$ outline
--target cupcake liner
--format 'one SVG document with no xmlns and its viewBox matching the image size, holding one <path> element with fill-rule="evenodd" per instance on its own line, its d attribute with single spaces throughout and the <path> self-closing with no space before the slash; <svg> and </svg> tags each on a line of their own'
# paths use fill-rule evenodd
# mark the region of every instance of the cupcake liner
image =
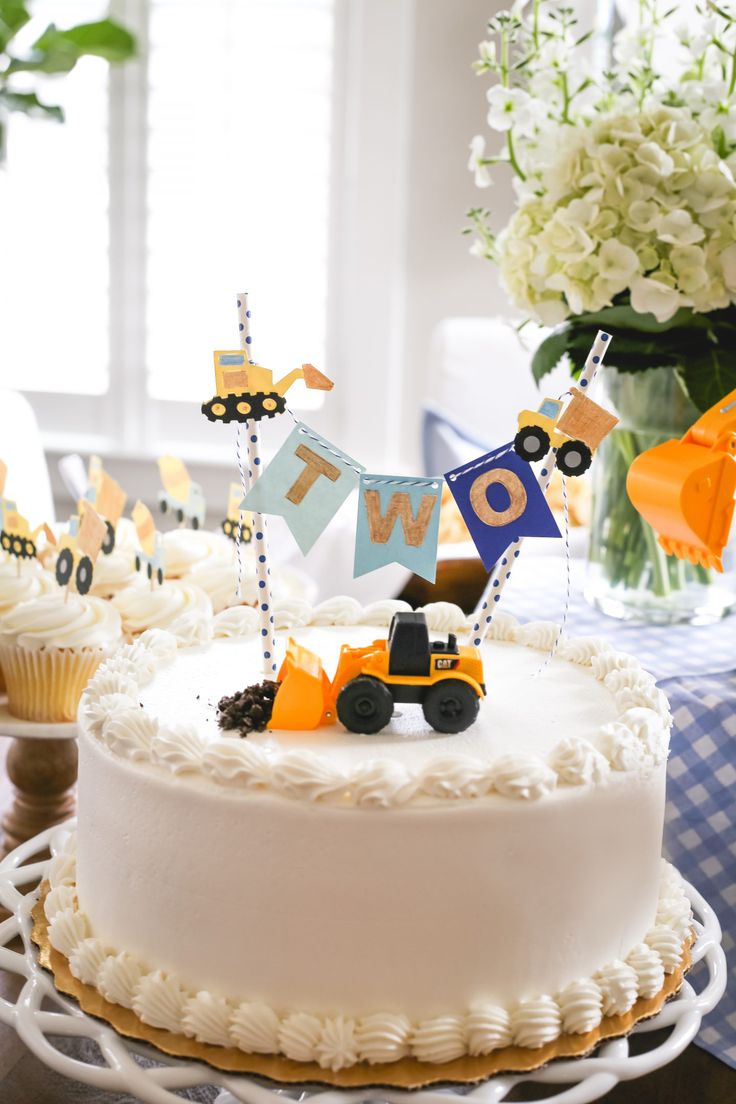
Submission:
<svg viewBox="0 0 736 1104">
<path fill-rule="evenodd" d="M 0 666 L 5 677 L 10 711 L 19 718 L 36 722 L 70 722 L 76 719 L 77 709 L 82 692 L 100 664 L 109 655 L 106 647 L 78 649 L 46 648 L 32 650 L 4 643 L 0 648 Z"/>
</svg>

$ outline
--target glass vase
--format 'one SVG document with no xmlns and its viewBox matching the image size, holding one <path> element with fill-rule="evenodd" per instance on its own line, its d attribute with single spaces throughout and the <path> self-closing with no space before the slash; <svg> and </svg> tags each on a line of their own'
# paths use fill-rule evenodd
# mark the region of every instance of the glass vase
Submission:
<svg viewBox="0 0 736 1104">
<path fill-rule="evenodd" d="M 724 574 L 665 555 L 654 532 L 633 507 L 626 493 L 626 474 L 635 456 L 669 438 L 680 437 L 699 416 L 672 368 L 660 368 L 634 373 L 619 372 L 607 366 L 601 374 L 604 405 L 613 410 L 621 421 L 599 447 L 592 466 L 593 497 L 585 596 L 590 603 L 606 614 L 621 619 L 636 619 L 662 624 L 679 622 L 708 623 L 723 617 L 736 603 L 736 574 L 732 549 L 727 548 L 724 557 Z"/>
</svg>

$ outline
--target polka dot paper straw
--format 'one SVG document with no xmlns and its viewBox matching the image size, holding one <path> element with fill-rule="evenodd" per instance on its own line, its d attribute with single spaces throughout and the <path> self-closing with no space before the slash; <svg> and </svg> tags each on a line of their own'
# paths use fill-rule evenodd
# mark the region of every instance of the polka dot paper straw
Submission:
<svg viewBox="0 0 736 1104">
<path fill-rule="evenodd" d="M 469 641 L 476 646 L 480 645 L 490 629 L 496 608 L 500 602 L 503 591 L 512 573 L 511 568 L 514 560 L 519 557 L 524 540 L 523 536 L 510 544 L 490 577 L 474 613 L 474 621 Z M 584 392 L 589 388 L 611 342 L 611 336 L 603 331 L 598 331 L 578 381 L 577 386 Z M 556 464 L 556 449 L 551 447 L 543 461 L 538 480 L 539 485 L 546 495 Z"/>
<path fill-rule="evenodd" d="M 253 513 L 253 522 L 258 590 L 258 610 L 263 659 L 263 673 L 266 678 L 274 678 L 277 670 L 271 576 L 266 521 L 265 515 Z M 261 464 L 259 426 L 257 421 L 249 421 L 244 424 L 247 448 L 247 466 L 244 471 L 239 451 L 239 462 L 244 493 L 252 487 L 260 474 Z M 250 331 L 250 314 L 247 293 L 238 293 L 237 304 L 240 346 L 247 352 L 249 362 L 253 364 L 252 343 Z"/>
</svg>

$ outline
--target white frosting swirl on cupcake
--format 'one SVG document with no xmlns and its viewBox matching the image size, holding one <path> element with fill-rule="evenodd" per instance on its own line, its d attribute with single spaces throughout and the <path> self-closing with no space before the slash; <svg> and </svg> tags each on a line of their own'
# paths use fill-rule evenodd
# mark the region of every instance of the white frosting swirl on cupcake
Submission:
<svg viewBox="0 0 736 1104">
<path fill-rule="evenodd" d="M 0 618 L 21 603 L 51 592 L 56 589 L 56 584 L 51 574 L 45 570 L 34 560 L 21 563 L 20 573 L 18 573 L 16 560 L 8 559 L 0 562 Z"/>
<path fill-rule="evenodd" d="M 98 598 L 83 596 L 57 588 L 52 592 L 23 603 L 5 615 L 0 624 L 0 642 L 35 651 L 44 648 L 108 648 L 121 640 L 122 635 L 120 614 L 110 604 Z"/>
<path fill-rule="evenodd" d="M 205 530 L 196 530 L 188 528 L 178 528 L 162 534 L 162 542 L 164 557 L 164 571 L 167 579 L 180 578 L 192 571 L 195 566 L 213 558 L 222 558 L 229 560 L 233 558 L 235 545 L 222 534 Z"/>
<path fill-rule="evenodd" d="M 130 637 L 136 636 L 151 628 L 165 629 L 180 639 L 180 643 L 192 643 L 192 620 L 203 628 L 202 639 L 206 639 L 212 635 L 212 606 L 206 594 L 197 587 L 181 581 L 165 581 L 163 585 L 151 587 L 149 583 L 141 579 L 136 584 L 121 591 L 109 603 L 118 611 L 122 620 L 123 632 Z"/>
</svg>

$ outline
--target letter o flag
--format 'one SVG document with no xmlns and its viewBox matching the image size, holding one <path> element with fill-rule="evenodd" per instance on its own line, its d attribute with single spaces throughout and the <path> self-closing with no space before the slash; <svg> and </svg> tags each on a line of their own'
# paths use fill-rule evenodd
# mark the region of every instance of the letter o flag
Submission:
<svg viewBox="0 0 736 1104">
<path fill-rule="evenodd" d="M 521 517 L 527 507 L 527 493 L 521 479 L 512 471 L 505 468 L 494 468 L 480 475 L 473 481 L 469 496 L 472 507 L 479 519 L 485 524 L 496 527 L 508 525 Z M 510 502 L 507 508 L 502 511 L 495 510 L 488 501 L 487 490 L 492 484 L 498 484 L 504 487 L 508 494 Z"/>
</svg>

